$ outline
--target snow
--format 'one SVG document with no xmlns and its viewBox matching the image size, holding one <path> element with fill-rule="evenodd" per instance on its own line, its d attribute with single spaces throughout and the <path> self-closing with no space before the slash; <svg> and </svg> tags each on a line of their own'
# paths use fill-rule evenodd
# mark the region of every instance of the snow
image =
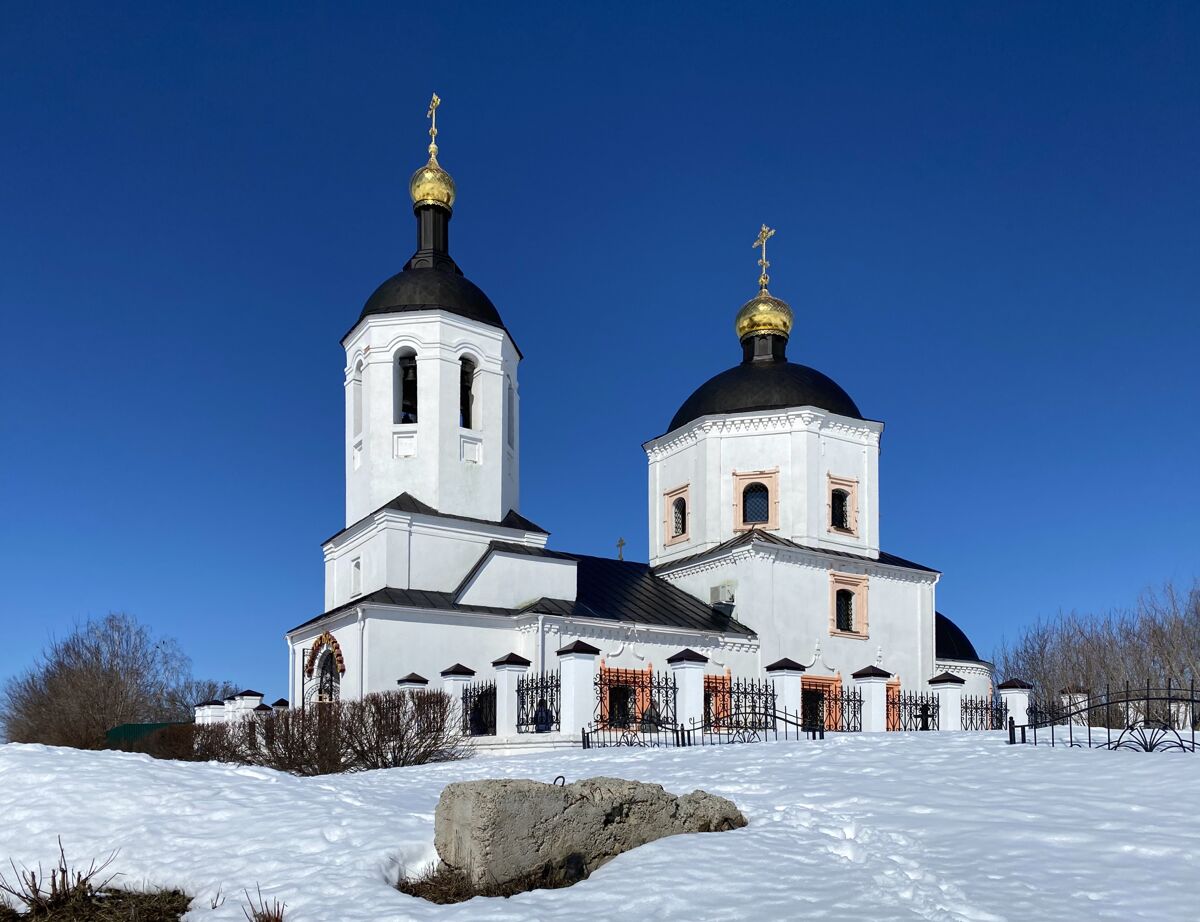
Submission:
<svg viewBox="0 0 1200 922">
<path fill-rule="evenodd" d="M 157 761 L 135 754 L 95 753 L 28 745 L 0 746 L 0 865 L 51 863 L 61 834 L 69 859 L 84 864 L 119 848 L 113 866 L 123 886 L 178 886 L 196 898 L 187 920 L 244 920 L 245 890 L 287 903 L 287 922 L 407 920 L 663 920 L 784 919 L 1074 920 L 1195 918 L 1200 862 L 1200 757 L 1007 745 L 1000 734 L 927 733 L 834 735 L 823 741 L 777 742 L 679 750 L 594 750 L 477 758 L 462 762 L 304 780 L 264 769 Z M 492 777 L 526 777 L 549 781 L 561 773 L 570 781 L 599 774 L 657 782 L 676 794 L 701 788 L 733 799 L 750 820 L 741 831 L 665 838 L 619 857 L 573 888 L 439 907 L 400 893 L 391 886 L 402 867 L 416 872 L 433 860 L 433 813 L 440 790 L 450 781 Z M 225 902 L 209 907 L 219 889 Z"/>
</svg>

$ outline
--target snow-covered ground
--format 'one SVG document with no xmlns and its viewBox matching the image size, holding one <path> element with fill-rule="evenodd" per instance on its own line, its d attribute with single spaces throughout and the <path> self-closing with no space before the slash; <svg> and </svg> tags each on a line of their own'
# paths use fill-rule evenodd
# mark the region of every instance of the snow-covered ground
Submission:
<svg viewBox="0 0 1200 922">
<path fill-rule="evenodd" d="M 1200 919 L 1200 756 L 1006 746 L 1000 734 L 841 735 L 824 740 L 672 750 L 596 750 L 497 758 L 318 779 L 300 779 L 262 769 L 154 761 L 143 756 L 14 745 L 0 746 L 0 864 L 52 862 L 61 834 L 69 858 L 83 864 L 116 848 L 120 884 L 181 887 L 196 898 L 188 920 L 243 920 L 244 889 L 287 902 L 287 922 L 378 920 L 717 920 L 721 919 L 1152 920 Z M 573 888 L 439 907 L 402 894 L 391 887 L 401 866 L 417 871 L 433 859 L 433 811 L 442 786 L 457 779 L 526 777 L 548 781 L 562 773 L 568 780 L 605 775 L 657 782 L 676 794 L 700 788 L 734 799 L 750 823 L 738 831 L 667 838 L 622 855 Z M 218 887 L 227 899 L 214 911 L 209 904 Z"/>
</svg>

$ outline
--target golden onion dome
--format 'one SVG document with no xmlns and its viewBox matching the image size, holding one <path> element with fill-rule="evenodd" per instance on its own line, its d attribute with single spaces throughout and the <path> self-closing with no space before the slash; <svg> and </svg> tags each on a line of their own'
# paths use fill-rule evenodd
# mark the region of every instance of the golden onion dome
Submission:
<svg viewBox="0 0 1200 922">
<path fill-rule="evenodd" d="M 787 303 L 770 295 L 764 286 L 757 295 L 743 305 L 736 316 L 735 328 L 739 341 L 756 334 L 771 334 L 788 337 L 793 325 L 793 312 Z"/>
<path fill-rule="evenodd" d="M 435 156 L 431 156 L 429 162 L 414 172 L 410 180 L 409 189 L 414 206 L 427 205 L 436 205 L 452 210 L 456 192 L 453 178 L 438 163 Z"/>
</svg>

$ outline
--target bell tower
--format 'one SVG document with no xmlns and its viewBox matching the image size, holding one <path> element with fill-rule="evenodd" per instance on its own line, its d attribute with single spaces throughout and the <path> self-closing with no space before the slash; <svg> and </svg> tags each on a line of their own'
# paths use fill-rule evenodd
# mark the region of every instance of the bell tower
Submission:
<svg viewBox="0 0 1200 922">
<path fill-rule="evenodd" d="M 455 182 L 438 161 L 436 117 L 441 101 L 435 93 L 426 115 L 430 119 L 428 161 L 411 176 L 409 187 L 417 229 L 417 249 L 399 273 L 383 282 L 367 301 L 358 320 L 342 340 L 345 351 L 345 419 L 346 525 L 352 524 L 404 493 L 441 513 L 500 522 L 509 511 L 519 511 L 519 403 L 517 370 L 521 355 L 490 298 L 465 277 L 450 253 L 449 228 L 456 197 Z"/>
</svg>

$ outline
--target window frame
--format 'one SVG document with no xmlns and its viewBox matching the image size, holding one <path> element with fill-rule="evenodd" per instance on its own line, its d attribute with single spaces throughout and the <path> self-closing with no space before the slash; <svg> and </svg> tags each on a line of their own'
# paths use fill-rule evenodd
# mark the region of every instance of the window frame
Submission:
<svg viewBox="0 0 1200 922">
<path fill-rule="evenodd" d="M 687 542 L 690 538 L 690 532 L 692 521 L 692 513 L 690 497 L 690 484 L 685 484 L 664 493 L 663 498 L 663 546 L 670 546 Z M 674 502 L 681 499 L 685 502 L 684 531 L 678 535 L 674 534 Z"/>
<path fill-rule="evenodd" d="M 845 535 L 855 537 L 859 536 L 859 527 L 858 479 L 835 475 L 829 473 L 827 477 L 827 505 L 826 509 L 827 533 Z M 836 490 L 844 491 L 847 495 L 847 527 L 835 526 L 833 522 L 833 495 Z"/>
<path fill-rule="evenodd" d="M 780 528 L 779 517 L 780 500 L 779 495 L 779 468 L 744 472 L 733 471 L 733 494 L 734 532 L 748 531 L 756 528 L 764 530 L 776 530 Z M 744 523 L 743 500 L 745 489 L 756 481 L 766 487 L 768 495 L 768 518 L 766 522 Z"/>
<path fill-rule="evenodd" d="M 479 378 L 480 362 L 471 355 L 465 354 L 459 357 L 459 428 L 468 431 L 479 431 L 480 427 L 477 386 Z M 467 373 L 468 366 L 470 368 L 469 379 Z"/>
<path fill-rule="evenodd" d="M 831 636 L 859 639 L 869 639 L 869 575 L 831 571 L 830 576 L 829 607 L 829 632 Z M 852 592 L 852 618 L 853 630 L 846 631 L 839 628 L 837 617 L 837 597 L 840 590 L 846 590 Z"/>
</svg>

